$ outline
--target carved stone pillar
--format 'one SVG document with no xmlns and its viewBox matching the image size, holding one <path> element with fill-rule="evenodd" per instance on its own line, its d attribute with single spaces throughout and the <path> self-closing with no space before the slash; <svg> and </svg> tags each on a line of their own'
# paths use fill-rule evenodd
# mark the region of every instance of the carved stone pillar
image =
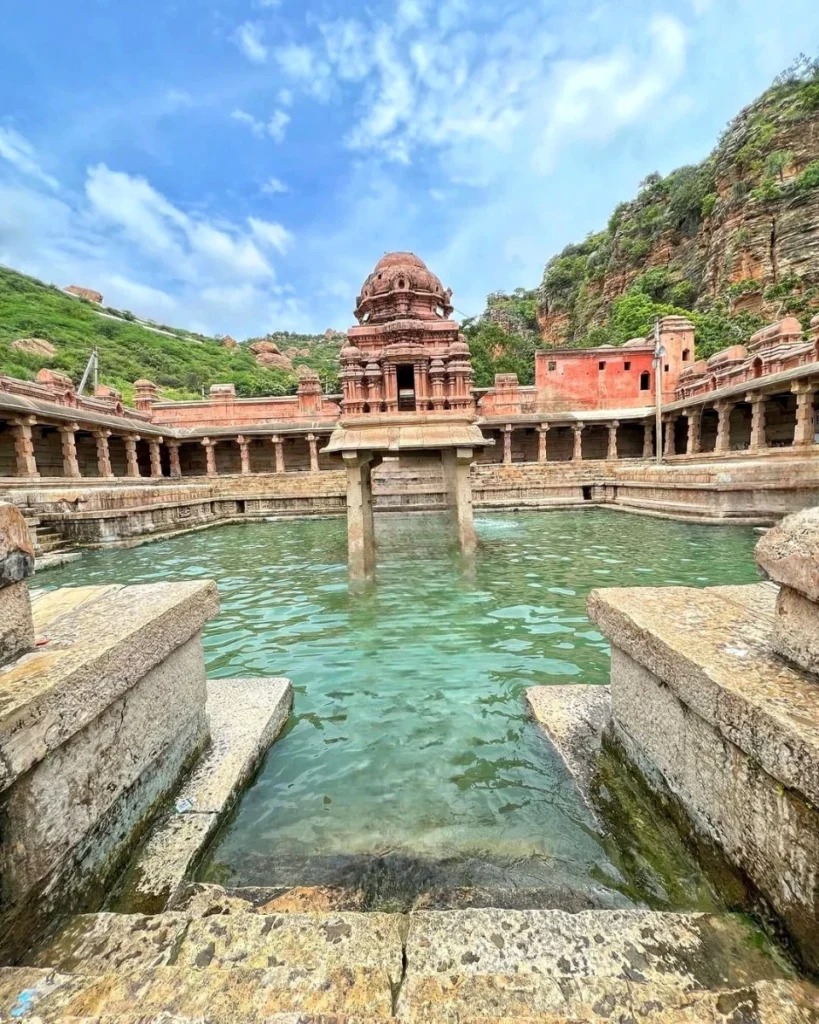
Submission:
<svg viewBox="0 0 819 1024">
<path fill-rule="evenodd" d="M 813 444 L 816 430 L 815 422 L 814 399 L 818 385 L 808 381 L 798 381 L 792 385 L 791 391 L 796 395 L 796 419 L 793 446 L 804 446 Z"/>
<path fill-rule="evenodd" d="M 200 443 L 204 447 L 206 458 L 206 472 L 207 476 L 215 476 L 217 472 L 216 468 L 215 449 L 216 442 L 208 438 L 203 438 Z"/>
<path fill-rule="evenodd" d="M 108 439 L 111 434 L 110 430 L 98 428 L 94 430 L 96 448 L 98 475 L 106 478 L 113 477 L 113 472 L 110 457 L 109 443 Z"/>
<path fill-rule="evenodd" d="M 179 453 L 180 441 L 167 441 L 169 451 L 170 467 L 170 474 L 171 478 L 181 478 L 182 474 Z"/>
<path fill-rule="evenodd" d="M 619 421 L 614 420 L 609 426 L 608 431 L 608 442 L 607 459 L 610 461 L 617 460 L 618 456 L 617 447 L 617 430 L 619 426 Z"/>
<path fill-rule="evenodd" d="M 124 441 L 126 456 L 127 476 L 132 478 L 140 476 L 136 446 L 139 439 L 139 435 L 125 436 Z"/>
<path fill-rule="evenodd" d="M 318 473 L 319 469 L 318 460 L 318 437 L 311 433 L 307 435 L 307 440 L 309 445 L 310 459 L 310 473 Z"/>
<path fill-rule="evenodd" d="M 473 554 L 477 546 L 477 536 L 474 525 L 472 492 L 470 474 L 470 466 L 474 458 L 474 450 L 470 448 L 458 448 L 456 449 L 444 449 L 441 453 L 444 483 L 448 494 L 448 500 L 454 514 L 459 543 L 465 554 Z"/>
<path fill-rule="evenodd" d="M 538 429 L 538 463 L 546 463 L 547 459 L 547 435 L 549 428 L 549 424 L 541 424 Z"/>
<path fill-rule="evenodd" d="M 643 459 L 648 459 L 652 458 L 654 451 L 653 440 L 654 426 L 652 422 L 646 421 L 644 424 L 644 436 L 643 451 L 642 455 Z"/>
<path fill-rule="evenodd" d="M 274 447 L 275 457 L 275 472 L 278 474 L 284 474 L 286 470 L 285 465 L 283 440 L 280 436 L 274 435 L 270 439 Z"/>
<path fill-rule="evenodd" d="M 151 478 L 162 478 L 161 453 L 160 446 L 163 440 L 162 438 L 152 438 L 149 440 L 150 468 Z"/>
<path fill-rule="evenodd" d="M 383 367 L 384 379 L 384 406 L 387 413 L 396 412 L 398 405 L 397 378 L 397 370 L 395 364 L 387 364 Z"/>
<path fill-rule="evenodd" d="M 342 456 L 346 470 L 347 484 L 346 497 L 347 505 L 348 555 L 348 567 L 350 575 L 354 578 L 366 578 L 373 574 L 375 566 L 375 545 L 372 486 L 371 472 L 375 461 L 372 452 L 343 452 Z"/>
<path fill-rule="evenodd" d="M 724 401 L 717 404 L 717 411 L 719 417 L 715 451 L 720 452 L 726 452 L 730 450 L 730 415 L 736 403 Z"/>
<path fill-rule="evenodd" d="M 36 423 L 35 417 L 31 416 L 11 420 L 15 448 L 16 462 L 16 472 L 18 477 L 38 478 L 39 474 L 36 463 L 32 433 L 32 428 Z"/>
<path fill-rule="evenodd" d="M 572 426 L 574 433 L 574 443 L 572 461 L 582 461 L 582 433 L 584 425 L 583 423 L 577 423 Z"/>
<path fill-rule="evenodd" d="M 508 424 L 503 427 L 504 436 L 503 443 L 503 465 L 510 465 L 512 462 L 512 426 Z"/>
<path fill-rule="evenodd" d="M 76 439 L 75 433 L 79 428 L 78 423 L 71 423 L 59 427 L 61 437 L 63 465 L 63 475 L 66 477 L 77 478 L 81 475 L 77 458 Z"/>
<path fill-rule="evenodd" d="M 693 455 L 700 453 L 701 422 L 702 410 L 699 408 L 692 410 L 687 410 L 684 414 L 687 418 L 687 435 L 686 454 Z"/>
<path fill-rule="evenodd" d="M 752 416 L 750 443 L 750 449 L 759 450 L 767 446 L 766 425 L 766 395 L 757 393 L 746 396 L 746 400 L 751 404 Z"/>
<path fill-rule="evenodd" d="M 665 427 L 666 425 L 664 444 L 664 456 L 669 457 L 674 456 L 676 452 L 676 428 L 677 416 L 675 415 L 665 420 Z"/>
<path fill-rule="evenodd" d="M 249 450 L 249 441 L 242 435 L 238 435 L 237 441 L 239 445 L 241 466 L 241 471 L 242 475 L 247 475 L 251 473 Z"/>
</svg>

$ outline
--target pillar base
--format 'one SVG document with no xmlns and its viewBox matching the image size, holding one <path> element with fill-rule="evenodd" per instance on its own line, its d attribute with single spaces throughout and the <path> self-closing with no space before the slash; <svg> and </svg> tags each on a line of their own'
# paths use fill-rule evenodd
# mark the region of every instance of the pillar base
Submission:
<svg viewBox="0 0 819 1024">
<path fill-rule="evenodd" d="M 477 547 L 477 536 L 474 525 L 470 469 L 474 456 L 473 449 L 468 448 L 444 449 L 441 453 L 445 486 L 454 516 L 459 545 L 465 554 L 473 554 Z"/>
</svg>

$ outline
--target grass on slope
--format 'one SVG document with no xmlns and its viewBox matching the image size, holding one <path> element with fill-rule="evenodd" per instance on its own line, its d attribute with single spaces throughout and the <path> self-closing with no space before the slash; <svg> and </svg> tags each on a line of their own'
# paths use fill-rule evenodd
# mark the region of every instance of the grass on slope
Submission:
<svg viewBox="0 0 819 1024">
<path fill-rule="evenodd" d="M 122 390 L 125 401 L 132 401 L 134 380 L 145 377 L 155 382 L 166 399 L 196 399 L 214 383 L 235 383 L 237 394 L 244 397 L 295 393 L 297 383 L 296 373 L 274 368 L 261 368 L 243 346 L 229 351 L 219 341 L 179 329 L 162 327 L 176 337 L 163 336 L 137 323 L 120 321 L 101 316 L 97 307 L 87 301 L 71 298 L 57 288 L 7 268 L 0 267 L 0 374 L 31 380 L 43 366 L 67 373 L 78 384 L 93 347 L 99 350 L 101 381 Z M 295 348 L 310 347 L 311 356 L 295 358 L 294 364 L 304 363 L 319 372 L 326 392 L 336 391 L 339 342 L 327 342 L 323 336 L 292 336 L 288 339 Z M 52 358 L 31 355 L 12 348 L 13 340 L 37 337 L 51 342 L 58 350 Z"/>
</svg>

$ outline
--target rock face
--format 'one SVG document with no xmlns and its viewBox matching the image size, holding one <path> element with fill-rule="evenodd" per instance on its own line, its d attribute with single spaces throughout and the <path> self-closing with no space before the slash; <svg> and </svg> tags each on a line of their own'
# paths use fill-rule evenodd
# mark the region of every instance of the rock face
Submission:
<svg viewBox="0 0 819 1024">
<path fill-rule="evenodd" d="M 221 340 L 221 346 L 229 350 L 233 350 L 238 348 L 238 342 L 233 338 L 229 335 L 225 335 Z"/>
<path fill-rule="evenodd" d="M 275 343 L 265 340 L 253 341 L 247 348 L 252 353 L 258 365 L 267 368 L 274 367 L 289 371 L 293 371 L 293 364 L 291 359 L 281 353 L 278 347 Z"/>
<path fill-rule="evenodd" d="M 745 313 L 771 321 L 789 313 L 797 315 L 805 327 L 819 303 L 819 69 L 811 65 L 788 74 L 733 120 L 711 155 L 700 165 L 681 168 L 664 178 L 649 174 L 635 200 L 618 205 L 605 230 L 565 249 L 547 264 L 538 296 L 538 320 L 544 342 L 553 346 L 581 341 L 597 328 L 596 341 L 622 341 L 603 332 L 611 324 L 612 304 L 630 292 L 639 292 L 653 301 L 684 309 L 707 310 L 718 304 L 726 315 Z"/>
<path fill-rule="evenodd" d="M 75 285 L 71 285 L 63 289 L 68 293 L 98 304 L 103 304 L 103 295 L 97 291 Z"/>
<path fill-rule="evenodd" d="M 0 503 L 0 588 L 22 581 L 32 575 L 34 570 L 34 548 L 28 529 L 22 515 L 16 506 L 6 503 Z"/>
<path fill-rule="evenodd" d="M 12 342 L 12 348 L 16 350 L 24 353 L 49 359 L 54 357 L 57 352 L 56 347 L 50 342 L 44 339 L 34 338 L 25 338 L 23 339 L 18 339 Z"/>
</svg>

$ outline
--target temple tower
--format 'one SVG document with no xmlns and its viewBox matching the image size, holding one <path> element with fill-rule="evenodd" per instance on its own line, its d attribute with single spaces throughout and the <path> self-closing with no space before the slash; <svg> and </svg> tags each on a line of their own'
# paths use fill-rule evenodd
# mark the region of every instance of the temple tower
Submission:
<svg viewBox="0 0 819 1024">
<path fill-rule="evenodd" d="M 324 452 L 340 455 L 347 470 L 348 545 L 350 572 L 355 576 L 371 575 L 375 562 L 372 486 L 372 471 L 384 457 L 411 453 L 441 460 L 449 507 L 453 510 L 459 541 L 465 552 L 476 547 L 469 468 L 478 448 L 488 444 L 477 425 L 468 346 L 451 314 L 451 293 L 417 256 L 411 253 L 397 252 L 384 255 L 364 283 L 354 311 L 359 324 L 348 331 L 348 342 L 341 351 L 342 416 Z"/>
</svg>

